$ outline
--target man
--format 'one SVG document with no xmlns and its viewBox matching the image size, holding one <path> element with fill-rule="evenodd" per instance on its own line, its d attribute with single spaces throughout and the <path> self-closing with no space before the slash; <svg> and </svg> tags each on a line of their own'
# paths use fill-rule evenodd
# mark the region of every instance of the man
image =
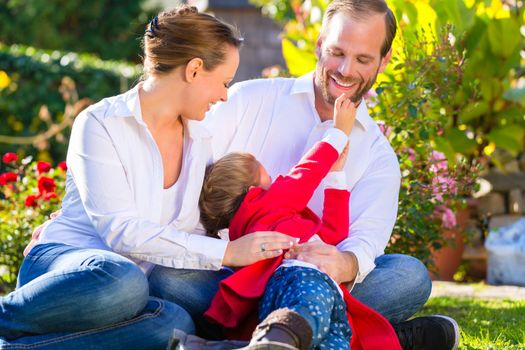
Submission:
<svg viewBox="0 0 525 350">
<path fill-rule="evenodd" d="M 383 255 L 396 219 L 400 176 L 398 161 L 390 145 L 368 113 L 366 105 L 362 98 L 375 82 L 377 75 L 384 70 L 391 56 L 391 45 L 396 33 L 396 24 L 394 15 L 383 0 L 335 0 L 328 4 L 316 50 L 318 60 L 315 72 L 295 79 L 263 79 L 238 83 L 230 89 L 229 101 L 217 106 L 209 114 L 206 122 L 214 134 L 213 148 L 215 160 L 228 152 L 241 151 L 253 153 L 267 168 L 272 177 L 286 173 L 316 141 L 320 140 L 325 130 L 332 126 L 333 104 L 336 98 L 343 93 L 352 96 L 352 100 L 359 103 L 356 126 L 349 137 L 350 146 L 345 171 L 351 193 L 349 238 L 335 247 L 320 242 L 306 243 L 289 252 L 287 256 L 315 264 L 338 282 L 346 282 L 353 296 L 385 316 L 393 324 L 403 348 L 444 349 L 456 349 L 459 341 L 459 331 L 455 320 L 441 316 L 429 316 L 407 321 L 427 300 L 430 294 L 431 283 L 425 266 L 414 258 L 399 254 Z M 323 190 L 318 189 L 309 205 L 319 216 L 322 210 Z"/>
</svg>

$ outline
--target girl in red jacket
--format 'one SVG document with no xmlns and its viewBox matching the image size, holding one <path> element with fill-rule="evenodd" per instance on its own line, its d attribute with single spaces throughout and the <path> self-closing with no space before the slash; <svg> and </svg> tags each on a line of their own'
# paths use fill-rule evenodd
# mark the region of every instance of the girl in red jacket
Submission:
<svg viewBox="0 0 525 350">
<path fill-rule="evenodd" d="M 201 221 L 208 234 L 214 236 L 222 229 L 229 228 L 229 238 L 233 240 L 249 232 L 258 231 L 278 231 L 297 237 L 300 243 L 313 239 L 321 239 L 327 243 L 336 244 L 348 236 L 349 193 L 346 189 L 345 176 L 341 171 L 346 161 L 348 136 L 353 126 L 355 118 L 355 108 L 352 102 L 343 95 L 336 101 L 334 127 L 327 132 L 323 140 L 315 144 L 297 165 L 285 176 L 279 176 L 273 184 L 265 169 L 250 153 L 230 153 L 208 167 L 200 197 Z M 345 312 L 346 308 L 341 291 L 333 280 L 314 265 L 296 260 L 284 260 L 280 257 L 266 260 L 238 270 L 235 274 L 224 280 L 206 315 L 229 329 L 231 334 L 240 337 L 249 335 L 259 320 L 251 315 L 257 315 L 257 307 L 260 321 L 266 319 L 258 328 L 263 329 L 265 324 L 272 324 L 271 330 L 252 337 L 280 341 L 303 349 L 314 348 L 327 348 L 342 349 L 349 348 L 351 332 Z M 306 207 L 315 189 L 327 175 L 331 185 L 325 189 L 325 200 L 322 220 Z M 265 250 L 271 242 L 261 243 L 261 251 Z"/>
</svg>

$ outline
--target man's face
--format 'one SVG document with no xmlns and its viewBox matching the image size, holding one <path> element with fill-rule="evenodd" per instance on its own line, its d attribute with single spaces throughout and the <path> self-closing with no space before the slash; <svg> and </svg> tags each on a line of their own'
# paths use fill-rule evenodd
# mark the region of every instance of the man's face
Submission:
<svg viewBox="0 0 525 350">
<path fill-rule="evenodd" d="M 375 82 L 378 74 L 383 71 L 390 57 L 390 52 L 385 57 L 381 57 L 381 50 L 386 34 L 386 27 L 383 15 L 375 14 L 361 20 L 352 19 L 348 14 L 338 13 L 333 16 L 327 27 L 318 40 L 316 51 L 318 58 L 315 75 L 315 84 L 316 98 L 322 97 L 323 101 L 329 108 L 333 106 L 335 99 L 343 93 L 350 95 L 353 102 L 359 102 L 364 94 L 370 89 Z"/>
</svg>

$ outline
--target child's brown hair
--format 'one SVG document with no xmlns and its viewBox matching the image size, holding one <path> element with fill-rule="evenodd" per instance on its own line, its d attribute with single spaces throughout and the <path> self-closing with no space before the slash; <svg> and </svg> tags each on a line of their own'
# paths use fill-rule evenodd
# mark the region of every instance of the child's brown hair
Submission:
<svg viewBox="0 0 525 350">
<path fill-rule="evenodd" d="M 231 220 L 240 206 L 249 190 L 250 186 L 256 186 L 259 184 L 260 172 L 260 164 L 253 155 L 246 153 L 230 153 L 220 159 L 207 167 L 199 200 L 200 216 L 201 223 L 206 230 L 208 236 L 218 237 L 218 230 L 228 228 Z"/>
</svg>

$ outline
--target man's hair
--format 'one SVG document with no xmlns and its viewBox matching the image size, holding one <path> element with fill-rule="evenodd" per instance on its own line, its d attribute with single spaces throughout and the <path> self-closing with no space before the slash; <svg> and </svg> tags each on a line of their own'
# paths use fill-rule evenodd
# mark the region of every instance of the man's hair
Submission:
<svg viewBox="0 0 525 350">
<path fill-rule="evenodd" d="M 384 0 L 333 0 L 327 7 L 324 15 L 322 27 L 322 33 L 327 29 L 332 18 L 336 14 L 342 12 L 346 13 L 356 20 L 366 20 L 366 18 L 372 14 L 383 14 L 385 17 L 386 34 L 384 42 L 381 49 L 381 56 L 385 57 L 391 47 L 396 34 L 396 29 L 397 29 L 395 16 Z"/>
<path fill-rule="evenodd" d="M 202 224 L 206 231 L 208 236 L 217 237 L 219 230 L 229 227 L 230 222 L 244 199 L 249 190 L 250 186 L 257 186 L 259 183 L 260 172 L 259 167 L 259 163 L 254 156 L 248 153 L 230 153 L 220 159 L 207 167 L 199 200 L 200 218 Z"/>
</svg>

